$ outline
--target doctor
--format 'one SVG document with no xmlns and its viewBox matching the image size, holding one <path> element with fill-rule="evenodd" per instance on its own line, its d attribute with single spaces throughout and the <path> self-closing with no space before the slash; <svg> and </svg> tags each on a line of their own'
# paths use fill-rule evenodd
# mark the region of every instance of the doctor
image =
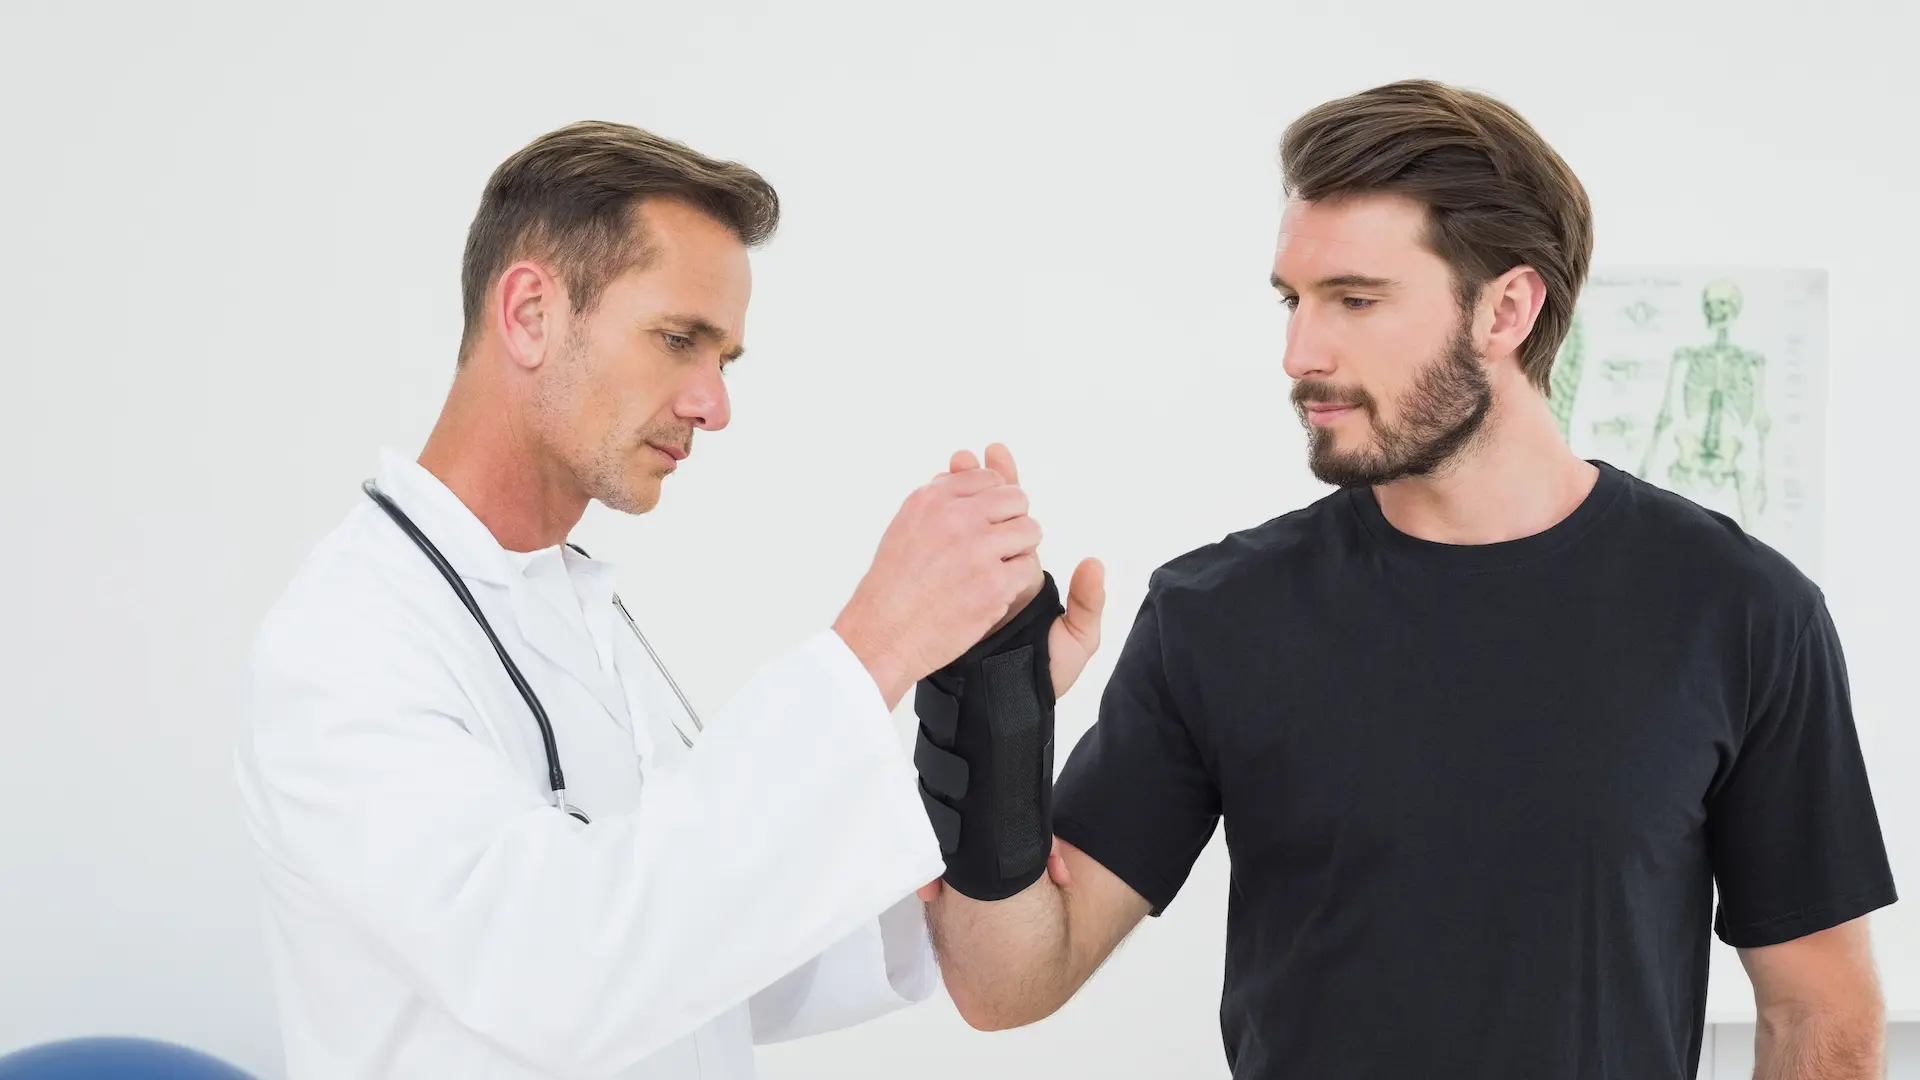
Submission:
<svg viewBox="0 0 1920 1080">
<path fill-rule="evenodd" d="M 238 776 L 269 899 L 270 950 L 291 1078 L 750 1077 L 753 1045 L 845 1026 L 926 997 L 938 980 L 915 890 L 943 874 L 942 854 L 888 713 L 916 683 L 1022 611 L 1038 589 L 1038 528 L 1010 477 L 985 467 L 940 475 L 906 499 L 837 621 L 764 666 L 723 712 L 701 723 L 616 595 L 610 568 L 564 543 L 590 499 L 631 514 L 650 510 L 698 431 L 727 426 L 723 370 L 740 356 L 749 290 L 748 251 L 774 230 L 778 199 L 758 174 L 626 126 L 580 123 L 539 138 L 495 170 L 469 232 L 463 266 L 464 334 L 449 400 L 418 460 L 387 453 L 348 518 L 312 551 L 262 625 L 251 658 Z M 1068 600 L 1080 627 L 1097 625 L 1098 575 Z"/>
</svg>

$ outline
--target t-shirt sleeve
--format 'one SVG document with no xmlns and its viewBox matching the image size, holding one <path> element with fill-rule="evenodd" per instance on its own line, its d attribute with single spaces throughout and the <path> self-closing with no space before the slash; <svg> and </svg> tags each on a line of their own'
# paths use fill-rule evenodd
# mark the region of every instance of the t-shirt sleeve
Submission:
<svg viewBox="0 0 1920 1080">
<path fill-rule="evenodd" d="M 1054 832 L 1114 873 L 1151 904 L 1151 914 L 1158 916 L 1176 895 L 1212 835 L 1220 815 L 1220 795 L 1193 734 L 1169 692 L 1159 599 L 1151 585 L 1103 694 L 1097 722 L 1075 746 L 1058 779 L 1054 796 Z"/>
<path fill-rule="evenodd" d="M 1780 943 L 1835 926 L 1896 901 L 1895 888 L 1854 721 L 1845 664 L 1838 635 L 1824 602 L 1818 602 L 1771 676 L 1770 687 L 1755 699 L 1748 726 L 1727 777 L 1709 804 L 1707 827 L 1720 900 L 1714 931 L 1730 946 L 1747 949 Z"/>
</svg>

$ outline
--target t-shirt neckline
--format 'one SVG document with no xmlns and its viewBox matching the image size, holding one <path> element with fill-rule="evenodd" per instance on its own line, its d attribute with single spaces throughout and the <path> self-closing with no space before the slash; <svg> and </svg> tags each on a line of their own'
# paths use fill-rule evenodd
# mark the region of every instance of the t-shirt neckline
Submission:
<svg viewBox="0 0 1920 1080">
<path fill-rule="evenodd" d="M 1541 532 L 1510 540 L 1484 544 L 1456 544 L 1427 540 L 1400 531 L 1385 517 L 1372 488 L 1366 484 L 1345 488 L 1348 501 L 1372 540 L 1393 554 L 1441 569 L 1468 571 L 1497 570 L 1536 560 L 1578 539 L 1592 528 L 1625 490 L 1624 474 L 1603 460 L 1589 459 L 1599 472 L 1593 486 L 1581 503 L 1567 516 Z"/>
</svg>

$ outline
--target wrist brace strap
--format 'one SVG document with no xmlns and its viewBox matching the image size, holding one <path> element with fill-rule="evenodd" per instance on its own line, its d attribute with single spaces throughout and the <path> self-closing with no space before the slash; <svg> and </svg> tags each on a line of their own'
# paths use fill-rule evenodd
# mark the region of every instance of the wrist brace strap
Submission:
<svg viewBox="0 0 1920 1080">
<path fill-rule="evenodd" d="M 1002 900 L 1023 890 L 1044 874 L 1052 842 L 1051 805 L 1055 697 L 1051 682 L 1047 637 L 1061 608 L 1054 580 L 1044 573 L 1041 593 L 1009 623 L 955 661 L 917 683 L 913 707 L 920 721 L 913 760 L 920 774 L 921 795 L 947 863 L 946 882 L 965 895 L 980 900 Z"/>
</svg>

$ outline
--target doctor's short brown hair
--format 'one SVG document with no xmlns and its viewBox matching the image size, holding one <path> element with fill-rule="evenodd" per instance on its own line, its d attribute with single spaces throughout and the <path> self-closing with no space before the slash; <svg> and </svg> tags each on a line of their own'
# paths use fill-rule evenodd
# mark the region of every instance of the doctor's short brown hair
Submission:
<svg viewBox="0 0 1920 1080">
<path fill-rule="evenodd" d="M 1532 385 L 1548 391 L 1553 360 L 1571 325 L 1575 302 L 1589 271 L 1593 238 L 1591 207 L 1583 187 L 1568 165 L 1517 111 L 1488 95 L 1427 80 L 1405 80 L 1322 104 L 1293 121 L 1282 138 L 1281 162 L 1287 196 L 1311 202 L 1378 193 L 1404 195 L 1427 207 L 1426 245 L 1450 266 L 1462 309 L 1470 309 L 1482 285 L 1516 266 L 1528 265 L 1539 273 L 1546 286 L 1545 304 L 1519 353 L 1522 368 Z"/>
<path fill-rule="evenodd" d="M 487 294 L 495 279 L 518 258 L 533 258 L 543 263 L 565 285 L 575 315 L 592 311 L 606 285 L 647 258 L 645 238 L 637 233 L 635 211 L 644 199 L 662 197 L 686 200 L 726 227 L 749 248 L 769 239 L 779 222 L 779 200 L 774 188 L 756 172 L 740 164 L 707 157 L 680 143 L 628 125 L 587 120 L 542 135 L 501 163 L 491 175 L 468 233 L 462 264 L 463 331 L 460 352 L 462 362 L 480 332 Z"/>
</svg>

